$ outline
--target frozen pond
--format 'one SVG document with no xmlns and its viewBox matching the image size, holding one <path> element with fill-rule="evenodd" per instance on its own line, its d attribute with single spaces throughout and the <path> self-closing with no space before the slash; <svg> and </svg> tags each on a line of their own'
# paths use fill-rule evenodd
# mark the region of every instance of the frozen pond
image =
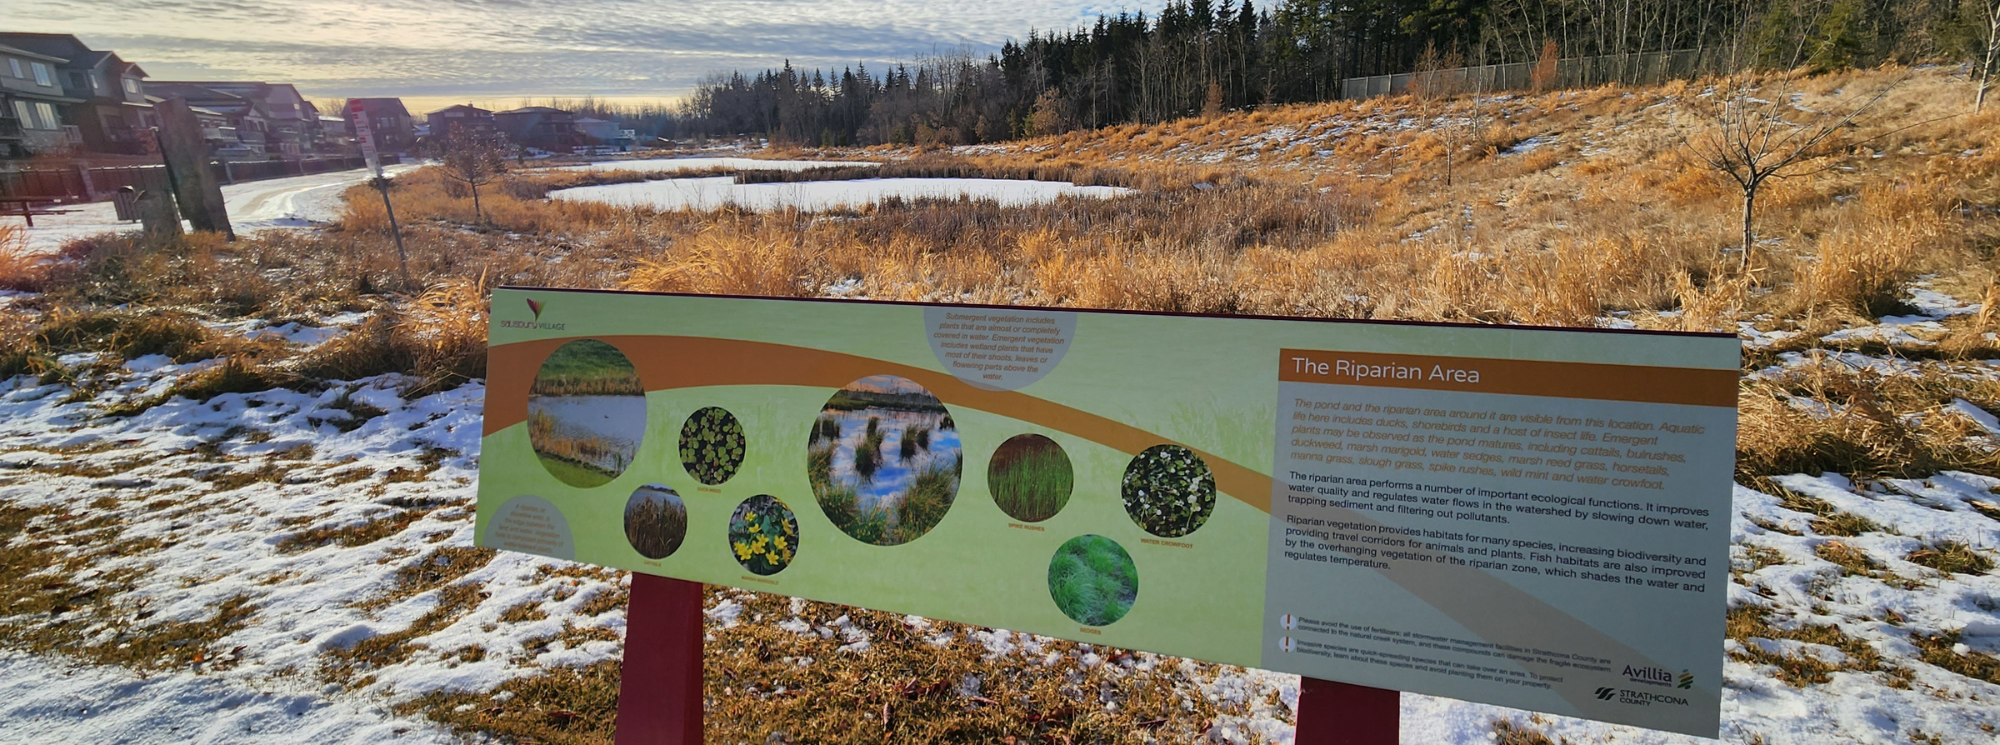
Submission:
<svg viewBox="0 0 2000 745">
<path fill-rule="evenodd" d="M 773 160 L 729 157 L 688 157 L 598 162 L 584 165 L 562 166 L 549 169 L 567 171 L 605 171 L 674 172 L 724 168 L 743 171 L 760 170 L 774 170 L 797 171 L 825 167 L 881 165 L 874 161 Z"/>
<path fill-rule="evenodd" d="M 550 192 L 550 198 L 597 202 L 622 206 L 646 206 L 664 210 L 688 209 L 706 211 L 733 205 L 760 212 L 789 207 L 810 211 L 863 206 L 894 197 L 906 200 L 924 198 L 965 198 L 996 201 L 1005 206 L 1019 206 L 1047 202 L 1065 196 L 1107 198 L 1128 193 L 1131 189 L 1103 186 L 1078 186 L 1068 182 L 1022 180 L 898 178 L 755 184 L 739 184 L 729 177 L 665 180 L 581 187 Z"/>
<path fill-rule="evenodd" d="M 614 472 L 622 471 L 636 451 L 645 431 L 645 403 L 643 397 L 627 396 L 531 396 L 529 402 L 530 419 L 542 415 L 552 416 L 555 424 L 552 442 L 562 445 L 573 445 L 575 449 L 560 454 L 579 460 L 587 460 Z"/>
</svg>

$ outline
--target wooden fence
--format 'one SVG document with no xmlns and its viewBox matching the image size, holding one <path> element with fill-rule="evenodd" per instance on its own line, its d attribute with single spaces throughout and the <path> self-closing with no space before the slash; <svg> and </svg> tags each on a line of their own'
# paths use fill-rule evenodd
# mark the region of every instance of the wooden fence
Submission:
<svg viewBox="0 0 2000 745">
<path fill-rule="evenodd" d="M 159 165 L 93 167 L 78 165 L 62 167 L 32 167 L 13 170 L 0 170 L 0 197 L 39 198 L 68 203 L 110 200 L 120 187 L 130 186 L 136 189 L 165 189 L 169 188 L 165 166 Z M 209 167 L 216 177 L 226 184 L 358 169 L 365 166 L 365 160 L 358 156 L 267 161 L 211 161 Z M 385 165 L 399 162 L 395 155 L 384 155 Z"/>
</svg>

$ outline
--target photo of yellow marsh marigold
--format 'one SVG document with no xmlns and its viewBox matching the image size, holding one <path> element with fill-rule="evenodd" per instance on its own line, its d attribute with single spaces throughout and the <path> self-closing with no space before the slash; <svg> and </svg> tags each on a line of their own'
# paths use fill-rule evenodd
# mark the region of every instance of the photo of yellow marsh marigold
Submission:
<svg viewBox="0 0 2000 745">
<path fill-rule="evenodd" d="M 767 495 L 759 495 L 743 501 L 732 514 L 729 525 L 729 543 L 736 560 L 751 572 L 760 575 L 771 575 L 783 570 L 794 557 L 798 541 L 798 526 L 794 513 L 782 501 Z"/>
</svg>

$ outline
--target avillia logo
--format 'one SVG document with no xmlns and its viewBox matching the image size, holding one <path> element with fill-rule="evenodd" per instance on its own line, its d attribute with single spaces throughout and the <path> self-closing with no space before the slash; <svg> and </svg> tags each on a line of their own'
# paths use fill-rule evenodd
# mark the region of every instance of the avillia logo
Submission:
<svg viewBox="0 0 2000 745">
<path fill-rule="evenodd" d="M 512 328 L 561 331 L 566 329 L 566 324 L 556 323 L 543 323 L 538 321 L 546 307 L 544 303 L 531 298 L 526 298 L 525 301 L 534 318 L 532 321 L 512 320 L 497 320 L 497 325 L 503 328 Z"/>
<path fill-rule="evenodd" d="M 1600 700 L 1611 700 L 1616 694 L 1616 689 L 1609 687 L 1601 687 L 1595 691 L 1596 698 Z"/>
<path fill-rule="evenodd" d="M 1679 676 L 1677 688 L 1682 689 L 1690 689 L 1694 682 L 1695 678 L 1688 670 L 1684 669 Z"/>
<path fill-rule="evenodd" d="M 1641 683 L 1665 687 L 1674 685 L 1675 677 L 1673 673 L 1665 669 L 1656 667 L 1643 667 L 1637 668 L 1626 665 L 1623 674 L 1632 682 Z"/>
</svg>

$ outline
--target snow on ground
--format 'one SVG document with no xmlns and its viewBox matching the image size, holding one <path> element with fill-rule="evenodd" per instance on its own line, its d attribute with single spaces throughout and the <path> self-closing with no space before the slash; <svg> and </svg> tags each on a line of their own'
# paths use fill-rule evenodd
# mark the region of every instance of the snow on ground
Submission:
<svg viewBox="0 0 2000 745">
<path fill-rule="evenodd" d="M 368 178 L 366 170 L 351 170 L 224 185 L 222 190 L 234 230 L 240 235 L 252 235 L 267 229 L 305 227 L 336 220 L 344 209 L 340 196 L 345 189 Z M 124 233 L 139 231 L 139 222 L 118 222 L 113 204 L 107 201 L 62 207 L 70 211 L 64 214 L 36 216 L 34 228 L 27 228 L 28 249 L 33 252 L 45 253 L 55 251 L 68 241 L 108 232 Z M 387 166 L 385 170 L 390 176 L 416 169 L 417 164 Z"/>
<path fill-rule="evenodd" d="M 785 183 L 739 184 L 731 177 L 676 179 L 579 187 L 551 192 L 551 198 L 598 202 L 623 206 L 648 206 L 664 210 L 712 210 L 731 205 L 762 211 L 791 207 L 809 211 L 868 205 L 887 199 L 960 198 L 995 201 L 1010 207 L 1050 201 L 1065 196 L 1107 198 L 1129 193 L 1129 188 L 1101 186 L 1078 186 L 1069 182 L 992 179 L 924 178 L 897 178 Z"/>
<path fill-rule="evenodd" d="M 654 173 L 713 169 L 801 171 L 816 168 L 843 166 L 881 165 L 878 161 L 779 160 L 731 157 L 686 157 L 606 161 L 580 165 L 553 167 L 548 170 L 565 171 L 628 171 Z"/>
</svg>

